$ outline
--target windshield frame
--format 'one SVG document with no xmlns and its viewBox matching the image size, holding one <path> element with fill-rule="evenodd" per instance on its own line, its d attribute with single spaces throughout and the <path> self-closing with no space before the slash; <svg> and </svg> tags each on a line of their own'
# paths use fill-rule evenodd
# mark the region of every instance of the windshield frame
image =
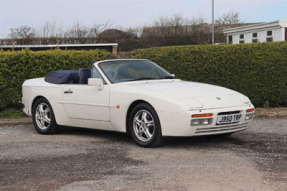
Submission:
<svg viewBox="0 0 287 191">
<path fill-rule="evenodd" d="M 100 71 L 111 84 L 115 84 L 122 83 L 133 82 L 140 81 L 142 80 L 132 80 L 120 82 L 113 82 L 109 77 L 104 71 L 102 67 L 101 68 L 101 64 L 103 64 L 107 62 L 111 62 L 124 61 L 148 61 L 153 63 L 172 76 L 172 74 L 171 74 L 163 68 L 154 62 L 150 60 L 146 59 L 115 59 L 113 60 L 107 60 L 101 61 L 97 63 L 97 67 Z M 161 78 L 156 78 L 154 79 L 148 79 L 151 80 L 161 80 Z M 174 79 L 176 79 L 175 77 Z"/>
</svg>

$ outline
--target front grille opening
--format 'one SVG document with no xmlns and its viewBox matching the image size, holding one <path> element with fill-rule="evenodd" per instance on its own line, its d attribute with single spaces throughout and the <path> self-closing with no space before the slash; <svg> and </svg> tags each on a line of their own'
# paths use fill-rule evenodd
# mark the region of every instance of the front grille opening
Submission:
<svg viewBox="0 0 287 191">
<path fill-rule="evenodd" d="M 221 126 L 206 128 L 197 128 L 195 134 L 208 134 L 227 131 L 231 132 L 232 130 L 233 132 L 240 131 L 246 129 L 249 124 L 250 123 L 245 123 L 247 124 L 241 124 L 225 126 Z"/>
<path fill-rule="evenodd" d="M 220 124 L 216 123 L 216 125 L 220 126 L 224 125 L 235 124 L 239 122 L 232 122 L 230 123 L 224 123 Z"/>
<path fill-rule="evenodd" d="M 219 115 L 223 115 L 236 114 L 241 112 L 239 111 L 231 111 L 227 112 L 223 112 L 217 114 Z"/>
</svg>

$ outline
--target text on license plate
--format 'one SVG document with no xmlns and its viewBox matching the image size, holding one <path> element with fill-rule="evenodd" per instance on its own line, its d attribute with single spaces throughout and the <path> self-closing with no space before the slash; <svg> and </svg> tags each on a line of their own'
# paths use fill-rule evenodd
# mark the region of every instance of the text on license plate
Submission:
<svg viewBox="0 0 287 191">
<path fill-rule="evenodd" d="M 242 114 L 229 114 L 231 115 L 226 115 L 218 116 L 217 120 L 217 124 L 221 124 L 228 123 L 238 122 L 241 121 L 242 117 Z"/>
</svg>

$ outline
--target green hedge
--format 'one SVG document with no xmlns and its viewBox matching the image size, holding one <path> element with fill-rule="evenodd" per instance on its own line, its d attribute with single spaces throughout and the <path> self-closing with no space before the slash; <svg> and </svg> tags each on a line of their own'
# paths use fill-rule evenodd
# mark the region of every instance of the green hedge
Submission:
<svg viewBox="0 0 287 191">
<path fill-rule="evenodd" d="M 218 85 L 232 89 L 247 95 L 256 106 L 262 106 L 268 101 L 270 106 L 275 106 L 287 104 L 287 42 L 275 42 L 273 43 L 262 43 L 231 45 L 204 45 L 167 47 L 143 49 L 128 53 L 125 57 L 133 57 L 149 59 L 155 62 L 170 72 L 175 74 L 177 78 L 185 80 L 201 82 Z M 26 49 L 25 50 L 8 52 L 0 51 L 0 110 L 9 105 L 17 103 L 21 100 L 21 85 L 27 79 L 42 77 L 46 76 L 51 70 L 77 70 L 80 68 L 90 68 L 93 61 L 113 58 L 111 54 L 105 51 L 93 50 L 95 51 L 67 51 L 57 50 L 33 52 Z"/>
<path fill-rule="evenodd" d="M 277 106 L 287 104 L 287 42 L 276 42 L 272 43 L 260 43 L 233 45 L 204 45 L 163 47 L 159 48 L 141 49 L 136 51 L 136 58 L 150 59 L 164 68 L 168 71 L 175 74 L 177 78 L 185 80 L 213 84 L 229 88 L 235 90 L 244 94 L 250 98 L 253 104 L 257 106 L 262 106 L 268 101 L 271 106 Z"/>
<path fill-rule="evenodd" d="M 91 68 L 92 61 L 96 61 L 111 58 L 111 54 L 105 51 L 96 50 L 90 51 L 75 51 L 71 50 L 67 51 L 58 50 L 42 51 L 35 52 L 25 49 L 26 50 L 8 52 L 0 51 L 0 109 L 12 104 L 18 103 L 21 99 L 21 87 L 24 81 L 28 79 L 40 77 L 45 77 L 50 71 L 55 70 L 77 70 L 80 68 Z"/>
</svg>

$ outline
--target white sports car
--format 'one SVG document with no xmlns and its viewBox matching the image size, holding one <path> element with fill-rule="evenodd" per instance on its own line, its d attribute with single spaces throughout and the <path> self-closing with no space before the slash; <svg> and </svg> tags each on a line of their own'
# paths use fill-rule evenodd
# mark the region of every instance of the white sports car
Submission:
<svg viewBox="0 0 287 191">
<path fill-rule="evenodd" d="M 33 117 L 33 123 L 37 131 L 42 134 L 53 134 L 58 130 L 58 126 L 68 126 L 108 130 L 129 133 L 134 141 L 142 147 L 152 147 L 160 145 L 166 136 L 192 136 L 222 134 L 228 135 L 238 131 L 245 130 L 253 119 L 254 107 L 247 97 L 235 91 L 221 87 L 202 83 L 183 81 L 176 78 L 152 61 L 140 59 L 128 59 L 126 60 L 107 60 L 94 63 L 91 69 L 81 69 L 77 71 L 53 71 L 47 77 L 27 80 L 22 84 L 24 112 Z"/>
</svg>

